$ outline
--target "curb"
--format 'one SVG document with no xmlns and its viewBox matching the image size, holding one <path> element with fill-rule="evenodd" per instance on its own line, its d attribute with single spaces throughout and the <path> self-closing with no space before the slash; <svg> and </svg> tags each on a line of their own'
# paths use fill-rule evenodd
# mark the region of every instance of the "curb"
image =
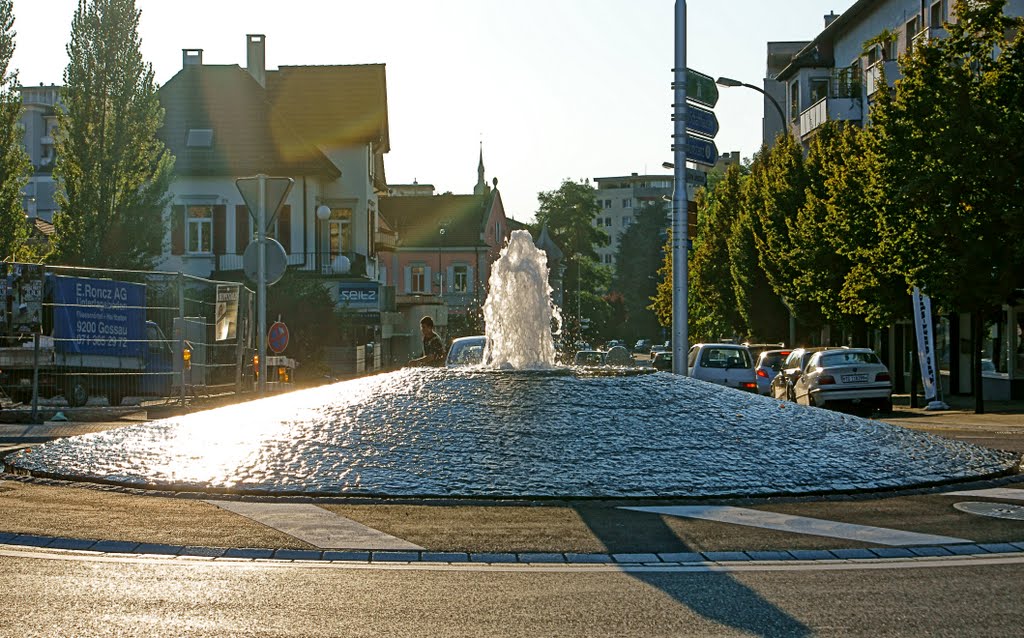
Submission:
<svg viewBox="0 0 1024 638">
<path fill-rule="evenodd" d="M 982 543 L 967 543 L 925 546 L 887 547 L 864 549 L 680 552 L 670 553 L 522 553 L 353 550 L 302 550 L 278 548 L 234 548 L 176 545 L 44 536 L 28 534 L 0 533 L 0 547 L 63 550 L 106 554 L 248 560 L 336 562 L 367 564 L 392 563 L 430 564 L 449 563 L 543 565 L 588 565 L 699 566 L 769 562 L 802 561 L 852 562 L 885 559 L 910 559 L 1002 555 L 1024 555 L 1024 542 Z"/>
</svg>

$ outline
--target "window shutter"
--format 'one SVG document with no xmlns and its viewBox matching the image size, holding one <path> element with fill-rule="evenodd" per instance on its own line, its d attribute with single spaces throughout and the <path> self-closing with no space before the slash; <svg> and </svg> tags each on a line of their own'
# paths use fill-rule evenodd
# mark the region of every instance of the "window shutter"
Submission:
<svg viewBox="0 0 1024 638">
<path fill-rule="evenodd" d="M 171 217 L 171 255 L 180 255 L 184 254 L 185 236 L 185 206 L 178 205 L 172 206 Z"/>
<path fill-rule="evenodd" d="M 473 270 L 472 266 L 467 266 L 466 291 L 468 293 L 476 293 L 475 286 L 473 276 Z"/>
<path fill-rule="evenodd" d="M 454 273 L 455 271 L 454 266 L 449 265 L 447 269 L 445 280 L 445 289 L 448 291 L 454 291 Z"/>
<path fill-rule="evenodd" d="M 222 205 L 214 205 L 213 210 L 213 255 L 224 255 L 226 252 L 226 206 Z"/>
<path fill-rule="evenodd" d="M 247 206 L 243 205 L 236 205 L 235 210 L 235 253 L 240 255 L 243 254 L 251 239 L 251 234 L 249 220 L 250 218 Z"/>
<path fill-rule="evenodd" d="M 432 269 L 428 266 L 426 266 L 424 274 L 424 289 L 421 291 L 425 294 L 432 294 Z"/>
<path fill-rule="evenodd" d="M 278 213 L 277 225 L 278 229 L 278 235 L 277 239 L 282 246 L 287 254 L 291 254 L 291 206 L 285 203 L 280 209 Z"/>
<path fill-rule="evenodd" d="M 410 294 L 412 291 L 412 270 L 410 266 L 406 266 L 404 270 L 404 288 L 405 294 Z"/>
</svg>

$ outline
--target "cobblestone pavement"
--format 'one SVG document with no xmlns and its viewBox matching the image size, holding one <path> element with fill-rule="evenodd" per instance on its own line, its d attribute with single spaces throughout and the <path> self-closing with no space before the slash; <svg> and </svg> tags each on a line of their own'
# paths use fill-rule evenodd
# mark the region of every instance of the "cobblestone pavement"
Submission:
<svg viewBox="0 0 1024 638">
<path fill-rule="evenodd" d="M 732 519 L 655 511 L 653 506 L 679 503 L 431 501 L 327 498 L 313 499 L 263 499 L 273 503 L 314 505 L 340 520 L 422 548 L 412 551 L 350 547 L 316 547 L 271 518 L 252 519 L 219 506 L 207 495 L 174 495 L 7 476 L 0 477 L 0 546 L 119 553 L 333 561 L 639 564 L 708 564 L 725 561 L 798 560 L 840 561 L 1024 554 L 1024 476 L 1019 474 L 991 481 L 899 492 L 782 499 L 706 500 L 697 505 L 726 508 Z M 950 411 L 932 412 L 909 408 L 899 396 L 895 412 L 883 419 L 889 423 L 1024 453 L 1024 402 L 988 403 L 985 414 L 976 415 L 966 401 L 954 402 Z M 136 423 L 146 415 L 135 414 L 123 420 L 0 424 L 0 453 L 58 437 L 83 434 Z M 884 544 L 874 541 L 887 530 L 953 540 L 926 544 Z M 854 529 L 844 536 L 824 529 Z M 648 507 L 648 511 L 626 510 L 630 505 Z"/>
</svg>

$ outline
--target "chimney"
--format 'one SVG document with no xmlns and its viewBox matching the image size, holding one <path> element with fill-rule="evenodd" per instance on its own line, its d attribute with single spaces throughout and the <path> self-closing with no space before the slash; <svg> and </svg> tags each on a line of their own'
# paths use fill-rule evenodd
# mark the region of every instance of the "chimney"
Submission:
<svg viewBox="0 0 1024 638">
<path fill-rule="evenodd" d="M 258 83 L 265 88 L 266 83 L 265 42 L 265 35 L 259 34 L 250 34 L 246 36 L 247 38 L 247 70 Z"/>
<path fill-rule="evenodd" d="M 833 11 L 830 11 L 830 14 L 824 16 L 824 25 L 826 29 L 833 21 L 840 16 Z"/>
<path fill-rule="evenodd" d="M 202 66 L 203 49 L 182 49 L 183 57 L 183 68 L 190 66 Z"/>
</svg>

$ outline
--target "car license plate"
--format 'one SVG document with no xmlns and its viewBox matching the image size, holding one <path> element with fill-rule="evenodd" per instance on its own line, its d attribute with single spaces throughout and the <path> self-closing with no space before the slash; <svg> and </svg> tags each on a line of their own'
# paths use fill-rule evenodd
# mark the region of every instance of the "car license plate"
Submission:
<svg viewBox="0 0 1024 638">
<path fill-rule="evenodd" d="M 867 382 L 867 374 L 850 374 L 841 376 L 843 383 L 863 383 Z"/>
</svg>

